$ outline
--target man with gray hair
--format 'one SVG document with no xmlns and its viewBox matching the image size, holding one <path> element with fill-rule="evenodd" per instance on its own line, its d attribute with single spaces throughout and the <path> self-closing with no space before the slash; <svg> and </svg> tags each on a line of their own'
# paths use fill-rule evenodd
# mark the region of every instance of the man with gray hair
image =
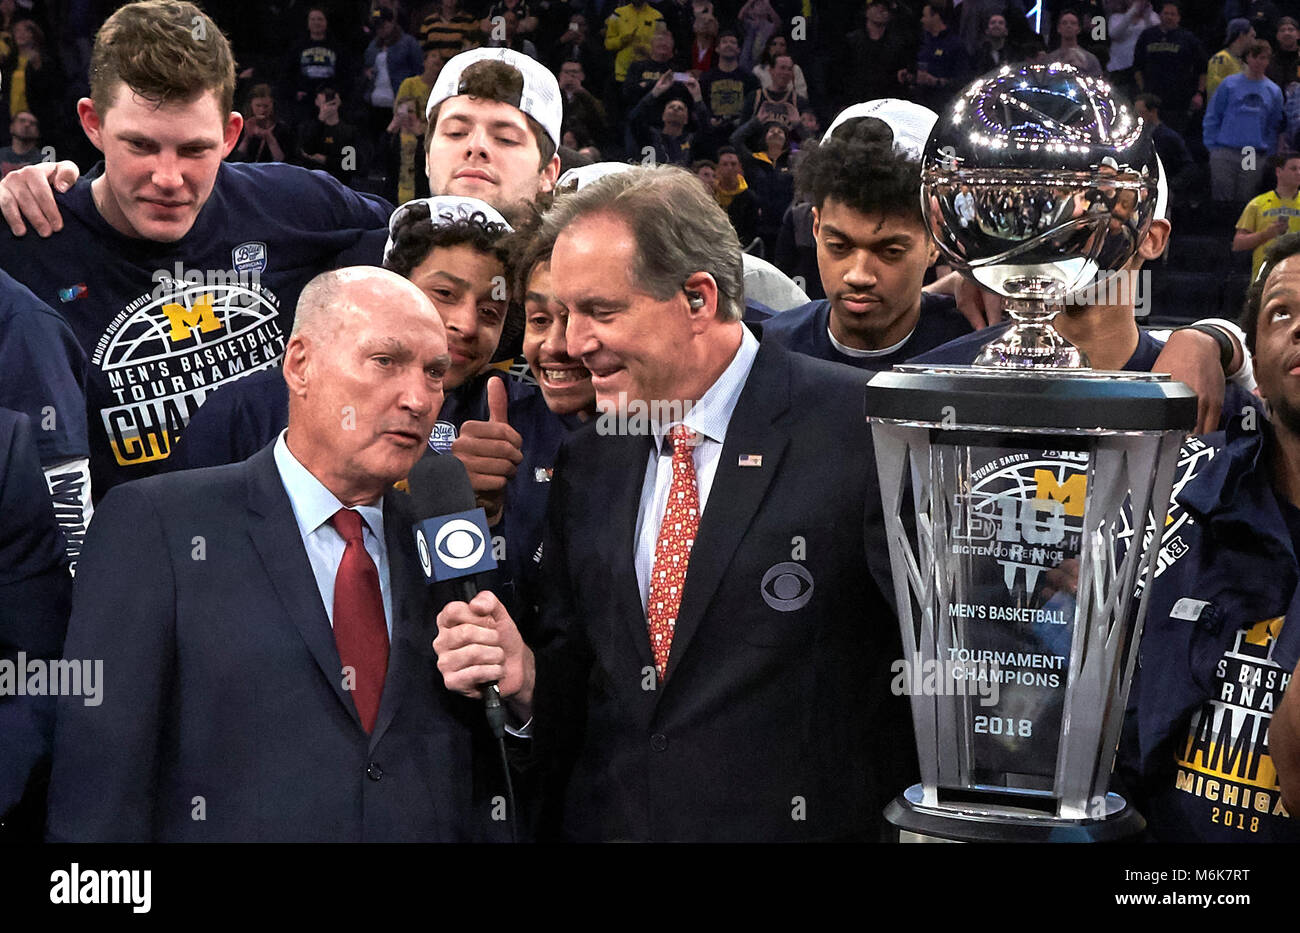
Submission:
<svg viewBox="0 0 1300 933">
<path fill-rule="evenodd" d="M 784 841 L 877 837 L 883 808 L 917 769 L 904 698 L 889 695 L 890 663 L 901 655 L 897 621 L 884 595 L 889 571 L 872 447 L 862 411 L 864 374 L 786 351 L 740 322 L 743 299 L 740 246 L 724 212 L 688 171 L 656 167 L 611 175 L 556 201 L 538 235 L 551 249 L 551 292 L 568 313 L 567 347 L 591 374 L 602 416 L 566 440 L 554 469 L 543 558 L 546 583 L 534 653 L 519 642 L 514 622 L 490 592 L 443 608 L 435 648 L 447 687 L 476 697 L 480 685 L 495 679 L 516 718 L 531 723 L 544 773 L 542 836 L 577 840 Z"/>
<path fill-rule="evenodd" d="M 304 287 L 283 367 L 289 391 L 289 426 L 272 443 L 243 463 L 151 477 L 114 487 L 104 499 L 87 538 L 65 649 L 68 657 L 104 659 L 103 703 L 91 706 L 67 695 L 58 701 L 47 835 L 58 841 L 461 841 L 501 837 L 505 824 L 492 821 L 488 792 L 497 767 L 476 775 L 475 731 L 486 737 L 486 722 L 471 702 L 444 689 L 429 653 L 433 614 L 415 551 L 409 503 L 391 489 L 419 459 L 442 402 L 442 379 L 451 365 L 442 318 L 422 289 L 392 272 L 365 266 L 324 273 Z"/>
</svg>

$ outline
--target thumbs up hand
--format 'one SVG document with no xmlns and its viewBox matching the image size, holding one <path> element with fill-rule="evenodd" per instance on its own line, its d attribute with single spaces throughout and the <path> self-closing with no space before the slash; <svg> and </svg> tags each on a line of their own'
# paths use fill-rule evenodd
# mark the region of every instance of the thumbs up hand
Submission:
<svg viewBox="0 0 1300 933">
<path fill-rule="evenodd" d="M 507 482 L 515 475 L 522 458 L 522 438 L 507 422 L 508 395 L 503 378 L 491 378 L 487 387 L 489 421 L 467 421 L 462 424 L 459 435 L 452 444 L 451 451 L 466 468 L 479 505 L 484 508 L 490 525 L 496 525 L 502 517 Z"/>
</svg>

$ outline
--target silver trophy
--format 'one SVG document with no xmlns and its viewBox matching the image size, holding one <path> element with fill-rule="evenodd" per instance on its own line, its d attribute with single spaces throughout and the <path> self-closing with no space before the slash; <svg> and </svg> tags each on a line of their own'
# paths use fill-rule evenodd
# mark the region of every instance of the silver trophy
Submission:
<svg viewBox="0 0 1300 933">
<path fill-rule="evenodd" d="M 904 650 L 894 687 L 910 696 L 922 781 L 904 792 L 886 812 L 905 840 L 1103 841 L 1130 837 L 1144 825 L 1141 815 L 1108 788 L 1151 577 L 1158 556 L 1180 441 L 1195 422 L 1196 396 L 1164 375 L 1093 371 L 1049 323 L 1057 303 L 1094 278 L 1127 266 L 1155 215 L 1158 169 L 1152 145 L 1107 85 L 1060 64 L 1001 70 L 973 83 L 940 119 L 926 146 L 922 195 L 932 233 L 945 253 L 970 277 L 1010 298 L 1015 324 L 970 367 L 901 366 L 871 378 L 867 391 Z"/>
<path fill-rule="evenodd" d="M 1086 367 L 1083 354 L 1060 336 L 1050 322 L 1067 296 L 1085 285 L 1100 285 L 1132 259 L 1155 214 L 1158 172 L 1154 147 L 1128 104 L 1115 97 L 1106 81 L 1085 76 L 1070 65 L 1054 64 L 1003 68 L 972 83 L 940 117 L 926 147 L 922 170 L 923 209 L 935 241 L 949 262 L 986 288 L 1005 296 L 1014 327 L 987 347 L 976 365 Z"/>
</svg>

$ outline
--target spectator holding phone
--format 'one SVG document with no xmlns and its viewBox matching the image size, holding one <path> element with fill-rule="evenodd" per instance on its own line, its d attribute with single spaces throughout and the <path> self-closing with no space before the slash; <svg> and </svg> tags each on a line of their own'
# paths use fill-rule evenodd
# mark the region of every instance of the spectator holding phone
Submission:
<svg viewBox="0 0 1300 933">
<path fill-rule="evenodd" d="M 289 161 L 287 154 L 296 151 L 292 133 L 287 125 L 277 120 L 275 113 L 275 103 L 271 87 L 267 84 L 259 84 L 252 88 L 246 110 L 242 134 L 230 160 L 260 163 Z"/>
<path fill-rule="evenodd" d="M 650 45 L 649 57 L 635 61 L 628 68 L 626 78 L 623 83 L 623 103 L 628 108 L 632 108 L 648 94 L 663 74 L 683 69 L 677 68 L 674 60 L 674 41 L 671 33 L 664 27 L 655 32 Z"/>
<path fill-rule="evenodd" d="M 634 155 L 643 151 L 646 146 L 653 147 L 655 164 L 670 164 L 688 167 L 698 156 L 697 136 L 710 125 L 708 109 L 704 103 L 699 82 L 692 74 L 683 72 L 665 72 L 649 92 L 628 115 L 628 137 L 629 153 Z M 663 98 L 677 83 L 689 93 L 692 103 L 690 109 L 680 97 L 670 96 L 664 103 Z M 661 107 L 661 126 L 657 127 L 650 123 L 654 109 Z M 693 120 L 693 129 L 688 131 L 687 127 Z"/>
</svg>

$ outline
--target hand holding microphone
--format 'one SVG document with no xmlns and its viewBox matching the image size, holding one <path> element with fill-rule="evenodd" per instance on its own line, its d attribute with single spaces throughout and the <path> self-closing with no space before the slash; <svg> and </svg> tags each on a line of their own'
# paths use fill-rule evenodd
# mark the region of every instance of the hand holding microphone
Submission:
<svg viewBox="0 0 1300 933">
<path fill-rule="evenodd" d="M 422 569 L 428 584 L 451 582 L 461 599 L 448 603 L 437 616 L 438 633 L 433 645 L 447 689 L 472 697 L 484 697 L 494 730 L 501 728 L 500 700 L 503 696 L 521 721 L 530 718 L 534 677 L 533 657 L 505 608 L 491 591 L 480 592 L 474 575 L 495 568 L 491 540 L 483 510 L 475 506 L 475 496 L 464 467 L 455 457 L 425 456 L 407 478 L 416 518 L 415 535 Z"/>
</svg>

